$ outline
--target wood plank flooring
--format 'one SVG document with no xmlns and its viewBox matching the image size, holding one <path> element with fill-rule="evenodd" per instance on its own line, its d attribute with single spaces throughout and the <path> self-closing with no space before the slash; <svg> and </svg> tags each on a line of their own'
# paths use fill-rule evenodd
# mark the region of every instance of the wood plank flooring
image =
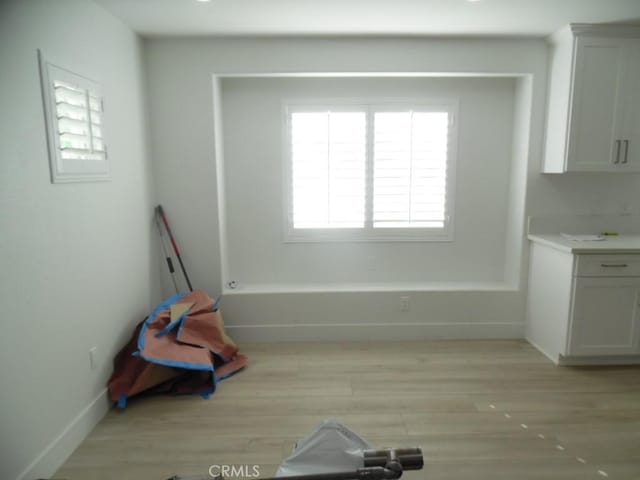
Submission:
<svg viewBox="0 0 640 480">
<path fill-rule="evenodd" d="M 210 464 L 260 465 L 262 477 L 271 476 L 283 458 L 289 454 L 296 439 L 308 434 L 320 420 L 331 416 L 345 423 L 377 447 L 422 446 L 425 456 L 425 470 L 405 473 L 407 480 L 547 480 L 589 479 L 640 480 L 640 367 L 556 367 L 524 341 L 440 341 L 432 342 L 321 344 L 261 344 L 241 345 L 252 361 L 246 370 L 220 384 L 217 393 L 208 401 L 195 397 L 156 397 L 132 402 L 125 411 L 110 411 L 55 476 L 71 480 L 163 480 L 175 474 L 206 476 Z"/>
</svg>

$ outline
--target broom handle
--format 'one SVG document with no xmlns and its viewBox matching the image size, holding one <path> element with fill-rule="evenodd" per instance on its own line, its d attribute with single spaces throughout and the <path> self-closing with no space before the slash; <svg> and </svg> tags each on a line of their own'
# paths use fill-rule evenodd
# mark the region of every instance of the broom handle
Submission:
<svg viewBox="0 0 640 480">
<path fill-rule="evenodd" d="M 189 291 L 193 291 L 193 288 L 184 265 L 177 243 L 174 237 L 167 218 L 161 205 L 156 206 L 156 211 L 162 220 L 165 227 L 169 236 L 172 246 L 180 265 L 182 272 L 184 276 L 189 289 Z"/>
<path fill-rule="evenodd" d="M 155 215 L 155 221 L 160 237 L 160 241 L 162 249 L 166 259 L 166 261 L 171 277 L 176 293 L 179 293 L 179 289 L 176 281 L 175 274 L 175 270 L 170 256 L 165 243 L 164 236 L 158 215 Z"/>
</svg>

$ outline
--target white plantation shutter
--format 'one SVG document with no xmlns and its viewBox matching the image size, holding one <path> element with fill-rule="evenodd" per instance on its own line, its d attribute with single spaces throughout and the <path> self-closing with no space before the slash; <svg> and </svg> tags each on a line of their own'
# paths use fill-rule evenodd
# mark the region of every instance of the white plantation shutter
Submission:
<svg viewBox="0 0 640 480">
<path fill-rule="evenodd" d="M 67 182 L 109 180 L 110 168 L 104 136 L 104 125 L 103 102 L 100 83 L 58 66 L 45 59 L 39 50 L 40 70 L 46 121 L 52 183 Z"/>
<path fill-rule="evenodd" d="M 454 237 L 452 220 L 456 133 L 454 116 L 457 111 L 457 99 L 440 99 L 399 104 L 350 103 L 306 106 L 295 104 L 286 106 L 286 126 L 288 157 L 286 165 L 287 191 L 287 219 L 285 241 L 449 241 Z"/>
<path fill-rule="evenodd" d="M 291 201 L 292 205 L 293 228 L 298 229 L 338 228 L 363 228 L 365 221 L 366 131 L 366 111 L 338 111 L 326 110 L 309 112 L 292 112 L 290 118 L 291 177 L 292 187 Z"/>
<path fill-rule="evenodd" d="M 374 112 L 374 147 L 373 228 L 444 228 L 447 217 L 446 204 L 448 144 L 450 119 L 448 111 L 396 111 Z"/>
<path fill-rule="evenodd" d="M 55 80 L 53 86 L 56 107 L 57 129 L 61 158 L 71 160 L 103 160 L 106 156 L 106 151 L 102 135 L 102 101 L 96 93 L 86 88 L 82 88 L 59 80 Z"/>
</svg>

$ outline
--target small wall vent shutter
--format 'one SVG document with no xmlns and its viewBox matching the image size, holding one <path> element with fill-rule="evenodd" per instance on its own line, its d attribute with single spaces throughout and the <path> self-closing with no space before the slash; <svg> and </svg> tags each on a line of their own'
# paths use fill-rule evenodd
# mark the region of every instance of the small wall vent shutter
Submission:
<svg viewBox="0 0 640 480">
<path fill-rule="evenodd" d="M 53 64 L 43 58 L 40 53 L 40 64 L 50 158 L 51 178 L 54 183 L 63 182 L 101 180 L 109 180 L 109 167 L 104 130 L 103 100 L 100 85 L 94 81 Z"/>
<path fill-rule="evenodd" d="M 102 100 L 96 92 L 60 81 L 54 80 L 53 85 L 56 106 L 57 132 L 62 158 L 67 159 L 100 160 L 106 159 L 106 151 L 102 134 Z"/>
</svg>

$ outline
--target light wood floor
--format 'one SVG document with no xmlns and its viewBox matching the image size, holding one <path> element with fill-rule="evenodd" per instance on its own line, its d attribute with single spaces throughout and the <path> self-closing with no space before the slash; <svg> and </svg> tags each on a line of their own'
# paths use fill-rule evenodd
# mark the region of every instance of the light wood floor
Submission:
<svg viewBox="0 0 640 480">
<path fill-rule="evenodd" d="M 260 464 L 263 476 L 272 475 L 277 465 L 290 452 L 295 440 L 309 433 L 321 419 L 335 416 L 378 447 L 422 446 L 425 454 L 425 470 L 404 474 L 407 480 L 494 480 L 587 479 L 640 480 L 640 367 L 573 368 L 555 366 L 528 344 L 520 341 L 445 341 L 431 342 L 340 344 L 255 344 L 242 346 L 252 362 L 245 371 L 221 383 L 216 394 L 208 401 L 195 397 L 158 397 L 132 403 L 124 412 L 110 411 L 55 476 L 72 480 L 163 480 L 174 474 L 206 474 L 210 464 Z"/>
</svg>

